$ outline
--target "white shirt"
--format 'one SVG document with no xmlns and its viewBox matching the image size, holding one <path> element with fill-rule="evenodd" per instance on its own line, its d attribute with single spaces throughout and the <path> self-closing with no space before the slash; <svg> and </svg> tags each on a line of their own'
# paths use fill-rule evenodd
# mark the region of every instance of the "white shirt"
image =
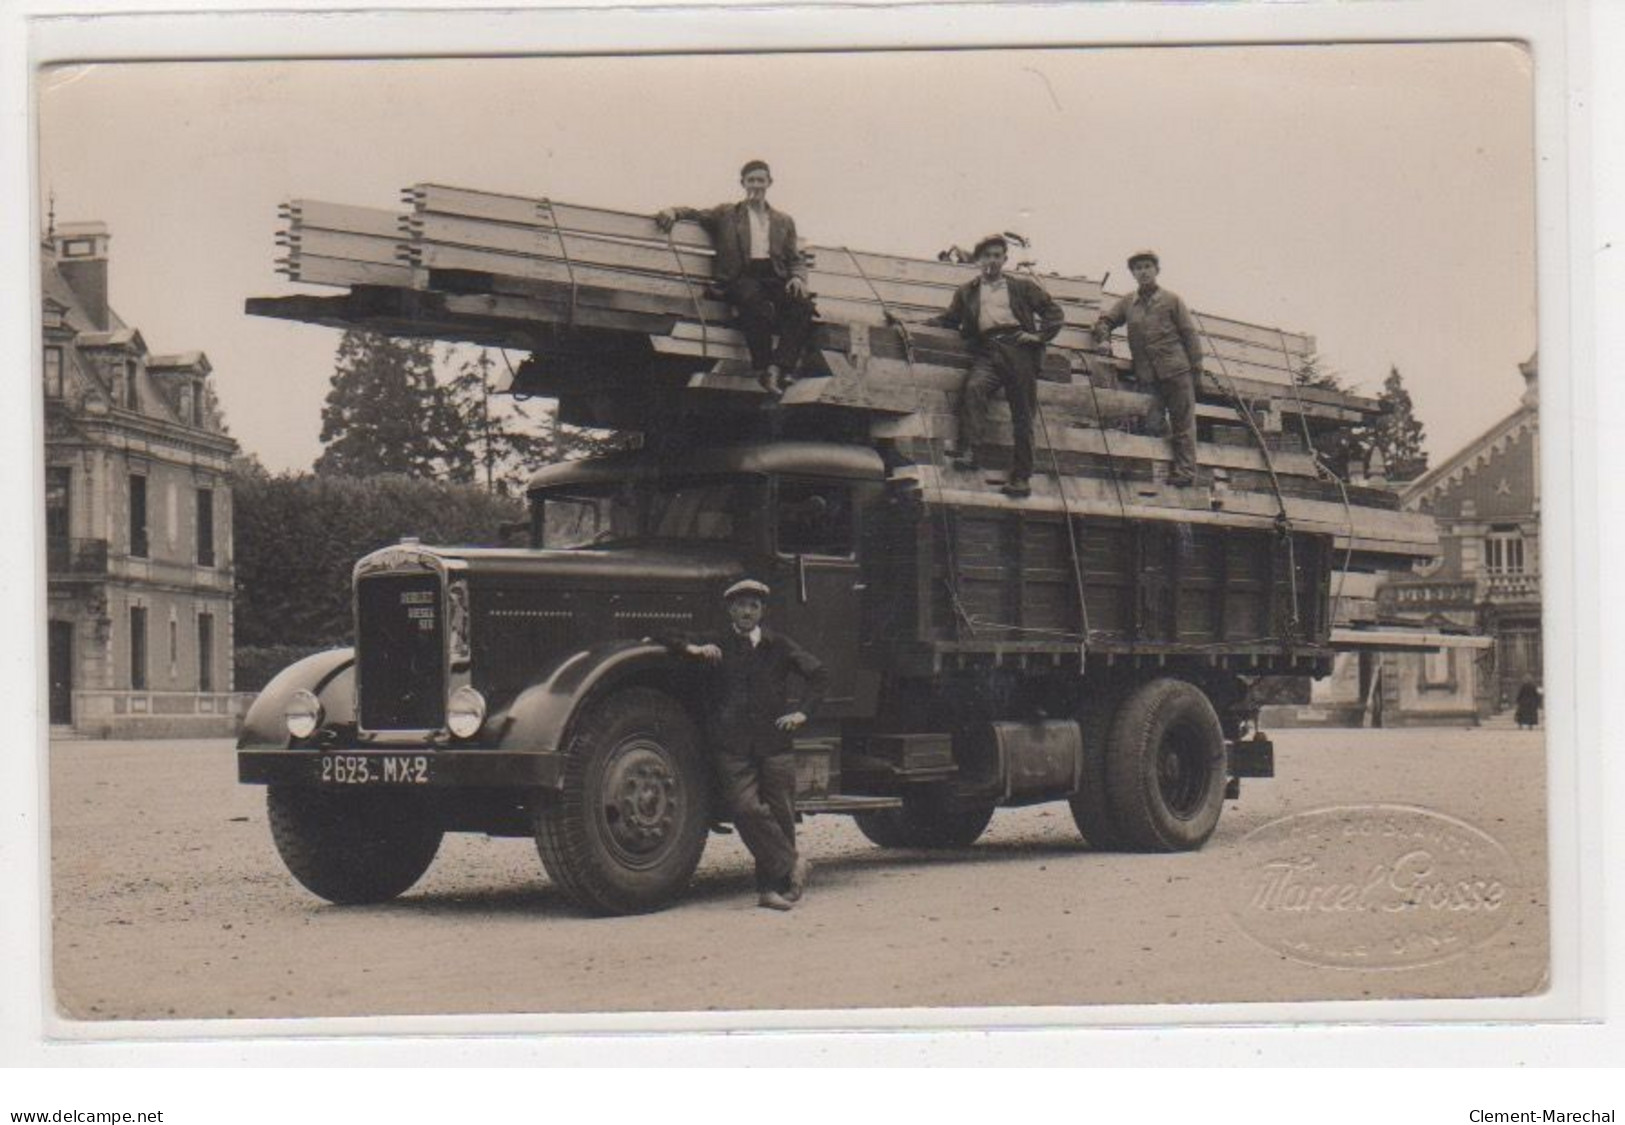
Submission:
<svg viewBox="0 0 1625 1125">
<path fill-rule="evenodd" d="M 761 260 L 770 258 L 770 215 L 765 207 L 759 211 L 755 208 L 747 205 L 746 209 L 749 221 L 750 235 L 750 248 L 749 255 L 752 260 Z"/>
<path fill-rule="evenodd" d="M 1016 327 L 1017 322 L 1011 310 L 1006 279 L 1002 277 L 996 281 L 989 281 L 985 278 L 980 279 L 979 327 L 984 333 L 997 328 Z"/>
<path fill-rule="evenodd" d="M 740 634 L 746 636 L 749 640 L 753 649 L 759 646 L 762 638 L 762 631 L 760 626 L 756 626 L 747 634 Z"/>
</svg>

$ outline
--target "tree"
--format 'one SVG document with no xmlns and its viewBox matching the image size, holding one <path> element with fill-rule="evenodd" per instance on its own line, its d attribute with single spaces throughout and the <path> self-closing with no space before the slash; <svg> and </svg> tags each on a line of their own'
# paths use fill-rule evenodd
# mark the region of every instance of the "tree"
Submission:
<svg viewBox="0 0 1625 1125">
<path fill-rule="evenodd" d="M 623 437 L 611 431 L 587 429 L 559 423 L 556 402 L 525 399 L 495 389 L 496 364 L 487 348 L 475 352 L 453 346 L 445 354 L 445 364 L 456 372 L 446 386 L 446 397 L 455 416 L 459 447 L 467 450 L 474 475 L 491 491 L 508 492 L 520 490 L 532 471 L 541 465 L 604 452 L 622 445 Z"/>
<path fill-rule="evenodd" d="M 363 330 L 346 330 L 338 347 L 335 372 L 322 414 L 321 442 L 325 446 L 314 467 L 321 476 L 369 477 L 388 473 L 466 481 L 474 476 L 473 456 L 461 439 L 458 414 L 435 378 L 432 349 L 428 341 L 396 339 Z"/>
<path fill-rule="evenodd" d="M 1343 426 L 1314 435 L 1313 450 L 1330 470 L 1346 480 L 1350 475 L 1351 467 L 1357 466 L 1363 471 L 1370 452 L 1370 437 L 1364 424 Z M 1293 373 L 1294 382 L 1297 386 L 1343 392 L 1347 390 L 1339 374 L 1323 368 L 1319 355 L 1311 354 L 1303 358 Z"/>
<path fill-rule="evenodd" d="M 1415 417 L 1412 400 L 1396 364 L 1392 365 L 1379 398 L 1385 409 L 1370 425 L 1370 441 L 1373 448 L 1382 453 L 1388 478 L 1395 482 L 1409 482 L 1427 471 L 1428 456 L 1424 448 L 1425 430 L 1423 423 Z"/>
</svg>

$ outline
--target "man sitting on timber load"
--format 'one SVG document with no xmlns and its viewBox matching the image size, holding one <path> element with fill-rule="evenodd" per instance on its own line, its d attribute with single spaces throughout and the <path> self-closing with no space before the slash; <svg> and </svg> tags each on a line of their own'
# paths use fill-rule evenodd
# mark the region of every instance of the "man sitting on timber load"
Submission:
<svg viewBox="0 0 1625 1125">
<path fill-rule="evenodd" d="M 1122 297 L 1098 318 L 1092 333 L 1097 342 L 1105 342 L 1114 328 L 1126 324 L 1136 380 L 1155 396 L 1145 418 L 1148 430 L 1156 435 L 1170 434 L 1175 467 L 1168 477 L 1169 485 L 1186 486 L 1196 483 L 1196 390 L 1201 378 L 1203 357 L 1197 328 L 1182 298 L 1158 285 L 1160 262 L 1154 251 L 1141 251 L 1128 258 L 1128 265 L 1139 286 L 1136 293 Z"/>
<path fill-rule="evenodd" d="M 814 310 L 808 295 L 807 268 L 800 253 L 794 218 L 768 205 L 765 194 L 773 181 L 768 163 L 754 159 L 743 166 L 740 176 L 746 199 L 704 210 L 687 207 L 672 207 L 656 214 L 656 224 L 666 232 L 680 219 L 699 222 L 713 238 L 715 251 L 714 282 L 735 309 L 748 347 L 753 371 L 765 390 L 777 395 L 793 380 L 811 332 Z"/>
<path fill-rule="evenodd" d="M 956 468 L 973 472 L 979 468 L 976 449 L 987 422 L 988 403 L 995 392 L 1003 386 L 1011 413 L 1014 448 L 1013 464 L 1002 491 L 1012 497 L 1028 497 L 1033 463 L 1033 425 L 1037 396 L 1037 381 L 1046 344 L 1058 333 L 1065 319 L 1062 310 L 1036 280 L 1003 274 L 1009 244 L 1002 234 L 981 238 L 972 252 L 981 274 L 957 289 L 947 312 L 927 322 L 957 328 L 971 346 L 972 365 L 966 377 L 958 412 L 958 443 L 949 453 Z"/>
</svg>

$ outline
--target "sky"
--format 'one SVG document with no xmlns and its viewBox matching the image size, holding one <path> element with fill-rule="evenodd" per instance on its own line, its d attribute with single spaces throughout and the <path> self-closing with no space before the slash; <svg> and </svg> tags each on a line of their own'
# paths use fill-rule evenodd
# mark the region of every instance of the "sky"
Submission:
<svg viewBox="0 0 1625 1125">
<path fill-rule="evenodd" d="M 58 222 L 102 220 L 112 229 L 111 303 L 156 353 L 205 350 L 232 434 L 272 470 L 307 468 L 319 452 L 320 411 L 333 369 L 337 331 L 244 315 L 246 297 L 335 290 L 293 285 L 275 272 L 278 203 L 296 197 L 398 209 L 403 186 L 435 182 L 634 211 L 735 199 L 739 164 L 758 156 L 774 165 L 773 204 L 791 212 L 809 242 L 928 257 L 994 229 L 1029 237 L 1040 270 L 1128 281 L 1125 255 L 1146 246 L 1161 253 L 1164 283 L 1198 310 L 1314 335 L 1324 367 L 1373 395 L 1393 364 L 1404 374 L 1436 464 L 1514 408 L 1525 386 L 1517 368 L 1536 348 L 1532 70 L 1527 54 L 1513 44 L 1419 44 L 366 61 L 132 63 L 53 68 L 39 82 L 40 213 L 53 193 Z"/>
</svg>

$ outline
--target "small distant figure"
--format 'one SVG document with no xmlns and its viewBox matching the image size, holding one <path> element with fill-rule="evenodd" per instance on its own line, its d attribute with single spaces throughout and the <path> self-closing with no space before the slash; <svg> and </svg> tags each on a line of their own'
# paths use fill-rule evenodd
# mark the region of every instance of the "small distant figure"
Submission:
<svg viewBox="0 0 1625 1125">
<path fill-rule="evenodd" d="M 1156 396 L 1146 417 L 1147 427 L 1154 435 L 1169 434 L 1175 464 L 1167 482 L 1173 487 L 1196 483 L 1196 390 L 1202 374 L 1203 357 L 1198 331 L 1184 302 L 1178 295 L 1159 286 L 1160 260 L 1154 251 L 1135 252 L 1127 261 L 1137 283 L 1137 292 L 1122 297 L 1098 318 L 1092 333 L 1097 342 L 1104 342 L 1115 328 L 1126 324 L 1136 380 Z"/>
<path fill-rule="evenodd" d="M 1515 703 L 1515 719 L 1519 729 L 1537 729 L 1543 702 L 1543 695 L 1539 687 L 1531 680 L 1524 680 L 1517 693 Z"/>
<path fill-rule="evenodd" d="M 958 287 L 946 312 L 927 323 L 958 328 L 971 347 L 972 364 L 964 383 L 959 409 L 958 442 L 949 452 L 956 468 L 968 471 L 978 470 L 977 447 L 986 424 L 989 399 L 1002 387 L 1010 408 L 1014 440 L 1013 466 L 1001 491 L 1014 498 L 1029 497 L 1033 458 L 1033 427 L 1037 398 L 1037 382 L 1046 344 L 1055 337 L 1064 323 L 1064 313 L 1039 283 L 1028 278 L 1003 274 L 1010 242 L 1005 234 L 984 236 L 972 251 L 980 276 Z"/>
<path fill-rule="evenodd" d="M 713 238 L 715 250 L 714 281 L 737 313 L 756 379 L 770 394 L 778 395 L 794 379 L 812 331 L 814 308 L 809 296 L 807 267 L 800 252 L 795 222 L 789 214 L 771 207 L 765 198 L 773 179 L 767 162 L 751 159 L 740 171 L 745 200 L 702 210 L 684 206 L 662 209 L 654 218 L 661 230 L 668 231 L 681 219 L 699 222 Z"/>
</svg>

